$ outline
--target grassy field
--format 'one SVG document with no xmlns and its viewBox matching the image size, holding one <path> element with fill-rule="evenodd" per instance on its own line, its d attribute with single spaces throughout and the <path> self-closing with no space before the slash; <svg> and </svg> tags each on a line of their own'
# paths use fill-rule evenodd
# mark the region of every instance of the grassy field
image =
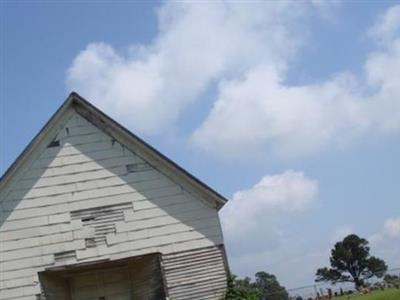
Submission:
<svg viewBox="0 0 400 300">
<path fill-rule="evenodd" d="M 400 300 L 400 289 L 386 289 L 388 290 L 380 291 L 376 291 L 366 295 L 356 295 L 344 296 L 339 298 L 335 298 L 333 299 L 344 300 L 350 299 L 353 300 Z"/>
</svg>

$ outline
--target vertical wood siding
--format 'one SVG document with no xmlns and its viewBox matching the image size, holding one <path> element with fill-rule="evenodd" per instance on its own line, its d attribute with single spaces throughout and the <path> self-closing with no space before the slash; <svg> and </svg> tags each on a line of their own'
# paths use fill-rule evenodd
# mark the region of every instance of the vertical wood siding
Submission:
<svg viewBox="0 0 400 300">
<path fill-rule="evenodd" d="M 165 254 L 223 244 L 221 230 L 216 209 L 157 170 L 157 166 L 152 166 L 76 113 L 70 113 L 64 123 L 54 141 L 58 141 L 45 149 L 14 182 L 0 193 L 0 299 L 36 299 L 34 295 L 41 293 L 38 273 L 50 267 L 80 263 L 106 259 L 111 260 L 157 252 Z M 106 214 L 107 209 L 113 213 Z"/>
</svg>

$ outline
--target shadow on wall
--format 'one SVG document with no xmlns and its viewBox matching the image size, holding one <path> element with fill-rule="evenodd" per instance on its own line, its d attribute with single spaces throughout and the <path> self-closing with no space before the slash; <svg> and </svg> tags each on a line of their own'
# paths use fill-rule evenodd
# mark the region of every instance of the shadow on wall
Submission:
<svg viewBox="0 0 400 300">
<path fill-rule="evenodd" d="M 40 228 L 52 226 L 58 222 L 63 223 L 79 222 L 84 227 L 94 229 L 92 237 L 85 239 L 86 247 L 92 248 L 102 244 L 112 248 L 122 242 L 130 251 L 145 248 L 155 248 L 161 245 L 168 247 L 176 247 L 182 242 L 190 240 L 206 240 L 211 244 L 221 244 L 222 240 L 218 216 L 216 210 L 184 189 L 181 185 L 164 175 L 137 155 L 127 149 L 112 137 L 102 132 L 95 126 L 79 115 L 75 113 L 41 155 L 31 165 L 1 202 L 0 231 L 13 235 L 9 230 L 24 229 L 28 223 L 31 231 L 41 235 Z"/>
<path fill-rule="evenodd" d="M 39 157 L 37 161 L 31 163 L 32 165 L 22 171 L 24 174 L 16 174 L 16 178 L 14 178 L 4 188 L 1 192 L 0 205 L 0 231 L 8 231 L 8 226 L 6 229 L 3 225 L 6 221 L 13 222 L 9 229 L 12 227 L 16 229 L 21 228 L 17 222 L 31 217 L 42 216 L 42 214 L 36 214 L 34 213 L 42 207 L 33 202 L 36 198 L 49 198 L 51 195 L 40 197 L 35 197 L 35 193 L 30 193 L 33 189 L 40 188 L 35 186 L 38 181 L 44 174 L 54 158 L 57 157 L 61 149 L 60 142 L 55 140 L 48 144 L 45 152 Z M 39 168 L 39 162 L 43 162 L 48 161 L 47 166 L 45 165 Z M 24 199 L 31 202 L 24 203 Z M 17 214 L 15 210 L 21 210 Z M 13 216 L 9 216 L 14 212 Z"/>
</svg>

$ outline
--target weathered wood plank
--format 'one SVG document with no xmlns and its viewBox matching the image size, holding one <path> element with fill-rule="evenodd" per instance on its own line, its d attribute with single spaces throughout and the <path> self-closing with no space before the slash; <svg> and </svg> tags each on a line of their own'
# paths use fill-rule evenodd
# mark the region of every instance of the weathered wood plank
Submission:
<svg viewBox="0 0 400 300">
<path fill-rule="evenodd" d="M 219 299 L 224 295 L 226 288 L 226 270 L 225 270 L 223 254 L 220 248 L 216 247 L 210 247 L 205 249 L 192 250 L 183 252 L 176 254 L 163 255 L 163 265 L 170 297 L 177 300 L 194 299 Z"/>
<path fill-rule="evenodd" d="M 73 114 L 60 129 L 55 139 L 60 141 L 60 146 L 45 149 L 7 191 L 1 191 L 0 216 L 2 223 L 0 227 L 0 268 L 3 272 L 0 281 L 0 294 L 4 289 L 8 293 L 4 299 L 23 299 L 41 292 L 30 290 L 33 278 L 46 267 L 93 262 L 102 259 L 117 259 L 157 252 L 171 255 L 168 260 L 176 265 L 167 268 L 170 273 L 170 286 L 181 299 L 191 299 L 184 287 L 180 286 L 180 281 L 185 280 L 192 290 L 201 292 L 205 299 L 214 299 L 212 293 L 204 291 L 207 273 L 216 271 L 212 277 L 216 291 L 221 288 L 223 264 L 218 253 L 203 250 L 191 258 L 191 265 L 187 265 L 186 255 L 172 256 L 177 252 L 215 246 L 223 243 L 221 230 L 216 209 L 197 198 L 157 169 L 157 165 L 150 166 L 143 159 L 120 144 L 77 114 Z M 108 207 L 116 206 L 122 211 L 107 215 Z M 102 244 L 93 244 L 92 239 L 99 236 L 104 238 Z M 86 210 L 90 212 L 81 215 L 77 213 Z M 172 268 L 180 268 L 177 274 Z"/>
</svg>

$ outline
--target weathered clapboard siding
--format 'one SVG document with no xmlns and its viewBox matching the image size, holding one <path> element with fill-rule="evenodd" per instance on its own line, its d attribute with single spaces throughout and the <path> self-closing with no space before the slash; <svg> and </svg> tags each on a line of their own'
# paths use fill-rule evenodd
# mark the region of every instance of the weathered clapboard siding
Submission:
<svg viewBox="0 0 400 300">
<path fill-rule="evenodd" d="M 163 256 L 163 266 L 170 298 L 177 300 L 182 300 L 197 299 L 201 300 L 208 299 L 221 299 L 224 294 L 226 286 L 226 272 L 224 262 L 224 252 L 218 247 L 213 246 L 206 248 L 186 251 L 178 253 L 169 254 Z"/>
<path fill-rule="evenodd" d="M 125 183 L 113 182 L 114 178 L 110 180 L 99 180 L 94 182 L 90 182 L 82 184 L 61 185 L 59 189 L 55 188 L 38 190 L 27 193 L 26 195 L 25 201 L 33 200 L 34 201 L 40 201 L 40 199 L 72 194 L 69 202 L 75 202 L 95 197 L 116 195 L 124 193 L 131 193 L 135 192 L 137 200 L 143 198 L 143 193 L 150 194 L 150 195 L 160 189 L 174 188 L 174 190 L 178 190 L 180 188 L 170 182 L 163 179 L 143 180 L 129 182 L 129 184 Z M 12 201 L 15 203 L 7 203 L 10 201 L 5 201 L 4 205 L 12 206 L 12 205 L 19 201 Z M 132 189 L 131 184 L 135 184 L 138 189 Z M 105 184 L 102 186 L 102 181 Z M 20 207 L 16 207 L 17 210 Z M 9 211 L 13 211 L 10 208 Z"/>
<path fill-rule="evenodd" d="M 203 199 L 161 172 L 107 134 L 103 132 L 75 112 L 69 111 L 56 127 L 59 133 L 47 138 L 47 145 L 52 140 L 60 141 L 60 146 L 40 149 L 40 154 L 34 154 L 22 173 L 0 192 L 0 299 L 35 299 L 34 295 L 42 293 L 37 273 L 58 265 L 69 265 L 105 259 L 113 260 L 156 252 L 167 254 L 223 244 L 222 236 L 216 208 Z M 75 211 L 105 207 L 126 203 L 117 219 L 104 221 L 104 226 L 108 226 L 101 244 L 92 244 L 102 231 L 101 217 L 96 224 L 100 224 L 96 230 Z"/>
</svg>

